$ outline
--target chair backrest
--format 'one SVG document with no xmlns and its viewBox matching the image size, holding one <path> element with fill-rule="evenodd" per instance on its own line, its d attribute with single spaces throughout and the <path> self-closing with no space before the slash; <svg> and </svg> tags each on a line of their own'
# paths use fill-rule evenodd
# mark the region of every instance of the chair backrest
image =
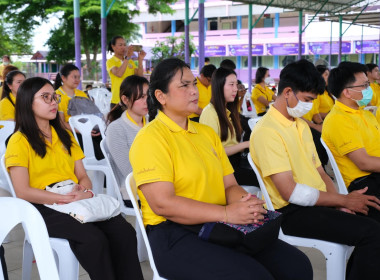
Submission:
<svg viewBox="0 0 380 280">
<path fill-rule="evenodd" d="M 137 200 L 138 200 L 137 193 L 137 189 L 134 178 L 133 177 L 133 173 L 130 173 L 127 177 L 125 183 L 126 189 L 132 203 L 134 211 L 135 211 L 136 219 L 141 230 L 144 241 L 146 246 L 150 264 L 152 270 L 154 274 L 154 279 L 158 278 L 155 276 L 159 276 L 154 260 L 153 256 L 147 235 L 145 229 L 143 222 L 141 213 Z"/>
<path fill-rule="evenodd" d="M 254 127 L 257 123 L 262 117 L 255 117 L 253 118 L 252 118 L 248 120 L 248 124 L 251 130 L 253 130 Z"/>
<path fill-rule="evenodd" d="M 0 126 L 2 126 L 2 128 L 0 130 L 0 155 L 2 155 L 5 153 L 6 147 L 5 142 L 10 135 L 14 132 L 15 124 L 15 122 L 13 121 L 0 121 Z"/>
<path fill-rule="evenodd" d="M 16 198 L 17 197 L 15 193 L 11 179 L 9 174 L 6 168 L 5 163 L 5 155 L 2 155 L 1 158 L 1 163 L 0 161 L 1 169 L 1 173 L 2 175 L 5 179 L 8 184 L 9 189 L 8 189 L 14 198 Z"/>
<path fill-rule="evenodd" d="M 345 184 L 342 176 L 339 169 L 334 157 L 327 145 L 321 137 L 320 140 L 328 155 L 328 157 L 329 159 L 334 172 L 336 183 L 337 181 L 338 188 L 338 192 L 341 194 L 348 194 L 347 188 Z"/>
<path fill-rule="evenodd" d="M 251 99 L 250 93 L 248 91 L 243 98 L 244 98 L 243 102 L 242 103 L 242 110 L 241 112 L 243 116 L 248 117 L 256 117 L 257 115 L 255 107 Z M 247 102 L 248 101 L 250 103 L 251 111 L 248 111 Z"/>
<path fill-rule="evenodd" d="M 105 159 L 105 161 L 110 170 L 110 180 L 113 186 L 112 187 L 113 191 L 111 193 L 107 192 L 109 194 L 110 194 L 120 202 L 121 210 L 121 212 L 125 214 L 125 215 L 129 215 L 134 214 L 132 209 L 125 206 L 123 199 L 120 192 L 119 185 L 119 184 L 114 173 L 111 162 L 111 156 L 108 147 L 106 143 L 106 139 L 102 139 L 100 143 L 100 147 Z M 111 187 L 107 185 L 107 188 Z"/>
<path fill-rule="evenodd" d="M 32 246 L 41 280 L 59 280 L 59 275 L 54 257 L 45 223 L 42 217 L 36 208 L 26 201 L 21 199 L 8 197 L 0 197 L 0 245 L 7 235 L 17 224 L 22 223 L 23 228 Z M 2 275 L 2 269 L 0 265 L 0 275 Z"/>
<path fill-rule="evenodd" d="M 264 197 L 267 207 L 268 210 L 275 210 L 272 203 L 269 195 L 260 173 L 259 172 L 256 166 L 251 157 L 251 155 L 252 154 L 248 153 L 247 157 L 250 164 L 252 168 L 255 173 L 259 183 L 260 189 Z"/>
<path fill-rule="evenodd" d="M 105 130 L 105 123 L 99 116 L 93 115 L 84 114 L 82 115 L 73 116 L 69 118 L 69 123 L 73 133 L 78 143 L 79 143 L 77 135 L 76 130 L 81 134 L 83 142 L 83 147 L 85 156 L 85 160 L 91 160 L 95 159 L 95 155 L 94 151 L 92 138 L 91 133 L 95 126 L 98 126 L 102 137 L 104 140 L 105 138 L 104 134 Z"/>
<path fill-rule="evenodd" d="M 95 103 L 95 104 L 103 114 L 105 116 L 107 115 L 110 110 L 110 105 L 112 94 L 107 89 L 103 88 L 96 88 L 89 91 L 88 92 L 88 93 L 93 99 Z"/>
</svg>

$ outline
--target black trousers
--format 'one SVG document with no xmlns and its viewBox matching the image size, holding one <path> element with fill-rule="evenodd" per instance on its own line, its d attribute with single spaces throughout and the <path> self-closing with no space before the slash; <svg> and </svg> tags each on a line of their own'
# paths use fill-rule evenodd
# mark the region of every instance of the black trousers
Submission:
<svg viewBox="0 0 380 280">
<path fill-rule="evenodd" d="M 9 279 L 8 276 L 6 263 L 5 261 L 4 250 L 3 246 L 0 246 L 0 254 L 1 264 L 3 272 L 4 280 L 8 280 Z"/>
<path fill-rule="evenodd" d="M 328 162 L 328 157 L 327 153 L 322 144 L 320 140 L 321 136 L 321 133 L 318 131 L 312 128 L 310 128 L 313 138 L 314 143 L 316 148 L 317 153 L 320 160 L 323 168 Z"/>
<path fill-rule="evenodd" d="M 303 237 L 329 241 L 356 247 L 348 263 L 346 275 L 348 280 L 379 279 L 380 271 L 380 224 L 372 219 L 340 211 L 333 208 L 325 207 L 304 207 L 292 204 L 277 210 L 283 213 L 282 229 L 285 234 Z"/>
<path fill-rule="evenodd" d="M 137 254 L 137 244 L 136 233 L 133 227 L 120 215 L 112 218 L 106 221 L 82 224 L 70 216 L 54 210 L 39 204 L 34 204 L 41 214 L 46 224 L 48 232 L 50 237 L 63 238 L 69 241 L 71 249 L 81 265 L 88 273 L 92 280 L 132 279 L 141 280 L 143 277 Z"/>
<path fill-rule="evenodd" d="M 351 183 L 348 188 L 349 193 L 350 192 L 368 187 L 368 191 L 364 194 L 376 196 L 380 199 L 380 173 L 378 173 L 374 172 L 367 176 L 362 177 L 358 178 L 352 182 Z M 372 218 L 379 222 L 380 222 L 380 211 L 372 207 L 369 207 L 368 217 Z M 364 215 L 359 213 L 358 213 L 358 215 Z"/>
<path fill-rule="evenodd" d="M 228 157 L 232 166 L 234 169 L 234 175 L 236 179 L 238 184 L 241 185 L 255 186 L 259 187 L 259 184 L 256 176 L 253 170 L 249 164 L 248 159 L 245 157 L 242 158 L 242 153 L 238 153 Z"/>
<path fill-rule="evenodd" d="M 156 265 L 160 275 L 165 278 L 179 280 L 185 279 L 192 280 L 249 280 L 256 279 L 265 280 L 269 279 L 294 280 L 301 279 L 303 280 L 312 279 L 313 275 L 310 262 L 304 254 L 293 246 L 279 240 L 257 254 L 252 256 L 240 252 L 236 250 L 201 240 L 196 234 L 185 229 L 180 225 L 173 223 L 164 222 L 156 226 L 148 226 L 148 236 Z"/>
</svg>

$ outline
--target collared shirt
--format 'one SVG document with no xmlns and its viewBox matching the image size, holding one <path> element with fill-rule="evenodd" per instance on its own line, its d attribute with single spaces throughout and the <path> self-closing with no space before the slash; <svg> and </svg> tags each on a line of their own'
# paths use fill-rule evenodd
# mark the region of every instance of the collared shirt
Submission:
<svg viewBox="0 0 380 280">
<path fill-rule="evenodd" d="M 198 103 L 198 107 L 202 108 L 203 110 L 210 102 L 212 93 L 211 90 L 211 85 L 207 87 L 201 83 L 201 82 L 197 76 L 197 87 L 199 94 Z M 189 118 L 198 117 L 199 115 L 194 113 L 188 117 L 191 117 Z"/>
<path fill-rule="evenodd" d="M 370 156 L 380 157 L 380 137 L 379 124 L 373 114 L 369 111 L 359 108 L 358 110 L 353 109 L 338 101 L 336 101 L 332 109 L 326 118 L 322 130 L 322 137 L 325 142 L 331 151 L 335 159 L 347 187 L 349 186 L 351 182 L 357 178 L 371 174 L 361 170 L 348 158 L 347 154 L 363 147 Z"/>
<path fill-rule="evenodd" d="M 312 135 L 309 127 L 305 121 L 299 118 L 295 118 L 295 121 L 290 121 L 284 116 L 274 107 L 270 105 L 270 108 L 264 117 L 257 123 L 252 132 L 250 140 L 250 153 L 262 177 L 272 201 L 274 208 L 278 209 L 290 204 L 283 199 L 270 177 L 271 175 L 289 171 L 291 171 L 295 182 L 308 185 L 321 191 L 326 191 L 326 186 L 317 169 L 321 164 L 314 144 Z"/>
<path fill-rule="evenodd" d="M 376 82 L 372 82 L 374 83 L 370 83 L 370 87 L 372 88 L 373 94 L 372 101 L 371 99 L 370 105 L 375 106 L 380 106 L 380 85 Z"/>
<path fill-rule="evenodd" d="M 60 140 L 54 128 L 51 126 L 52 136 L 52 142 L 46 140 L 46 154 L 42 159 L 33 149 L 27 139 L 21 132 L 17 132 L 10 138 L 5 155 L 5 164 L 7 168 L 14 166 L 20 166 L 28 169 L 29 177 L 29 184 L 31 188 L 44 189 L 48 185 L 58 182 L 70 179 L 77 183 L 78 180 L 74 172 L 75 162 L 76 161 L 84 158 L 84 154 L 71 133 L 69 132 L 71 139 L 73 143 L 71 147 L 71 156 L 68 152 L 63 144 Z"/>
<path fill-rule="evenodd" d="M 214 106 L 210 102 L 210 104 L 206 106 L 202 112 L 199 122 L 206 125 L 210 126 L 218 135 L 221 139 L 221 131 L 219 119 L 216 111 Z M 228 128 L 228 133 L 226 141 L 222 141 L 223 147 L 227 147 L 235 145 L 239 143 L 237 140 L 236 133 L 232 136 L 230 131 Z M 230 117 L 231 112 L 227 109 L 226 108 L 226 113 L 228 118 L 232 125 L 232 121 Z"/>
<path fill-rule="evenodd" d="M 251 98 L 255 106 L 256 112 L 257 114 L 262 113 L 266 111 L 266 106 L 257 99 L 261 96 L 262 96 L 270 102 L 272 101 L 274 92 L 271 90 L 266 86 L 263 88 L 260 84 L 256 84 L 252 91 L 252 93 Z"/>
<path fill-rule="evenodd" d="M 223 177 L 233 173 L 233 169 L 224 150 L 219 138 L 213 130 L 206 126 L 192 121 L 188 121 L 188 130 L 183 129 L 161 111 L 160 110 L 155 119 L 139 131 L 132 145 L 130 152 L 130 161 L 133 169 L 133 173 L 137 187 L 147 183 L 160 182 L 169 182 L 173 183 L 176 195 L 203 202 L 221 205 L 225 205 L 226 201 Z M 142 192 L 138 188 L 138 194 L 141 201 L 144 224 L 156 225 L 166 220 L 164 217 L 156 215 L 149 206 Z"/>
<path fill-rule="evenodd" d="M 120 87 L 122 82 L 125 78 L 129 76 L 134 75 L 134 71 L 137 67 L 134 62 L 134 61 L 130 59 L 128 60 L 128 64 L 125 71 L 121 77 L 119 77 L 113 74 L 111 70 L 115 67 L 119 67 L 122 65 L 123 61 L 118 58 L 115 55 L 108 59 L 106 63 L 107 71 L 110 77 L 111 81 L 111 88 L 112 96 L 111 103 L 112 103 L 116 104 L 120 102 Z"/>
<path fill-rule="evenodd" d="M 334 104 L 334 99 L 330 96 L 326 90 L 325 90 L 323 94 L 322 95 L 318 95 L 317 99 L 321 100 L 320 101 L 319 108 L 319 112 L 322 113 L 329 113 L 332 108 Z"/>
<path fill-rule="evenodd" d="M 60 95 L 61 96 L 61 100 L 58 106 L 58 110 L 59 112 L 64 114 L 64 118 L 65 122 L 68 122 L 71 115 L 68 114 L 68 109 L 69 103 L 72 97 L 71 97 L 64 91 L 62 87 L 61 87 L 56 90 L 56 94 Z M 74 96 L 88 98 L 88 95 L 84 92 L 78 89 L 75 89 L 74 92 Z"/>
<path fill-rule="evenodd" d="M 12 119 L 14 120 L 15 118 L 15 111 L 16 97 L 11 93 L 9 94 L 11 101 L 12 99 L 13 105 L 7 97 L 3 98 L 0 102 L 0 121 L 4 121 Z"/>
</svg>

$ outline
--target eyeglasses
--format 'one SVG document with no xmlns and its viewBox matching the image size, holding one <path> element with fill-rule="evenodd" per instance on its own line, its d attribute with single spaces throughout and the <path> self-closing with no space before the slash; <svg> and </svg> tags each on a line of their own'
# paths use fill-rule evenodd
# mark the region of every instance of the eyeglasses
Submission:
<svg viewBox="0 0 380 280">
<path fill-rule="evenodd" d="M 365 88 L 365 89 L 369 87 L 370 85 L 369 81 L 368 83 L 367 81 L 365 84 L 354 86 L 349 86 L 345 88 L 354 88 L 358 87 Z"/>
<path fill-rule="evenodd" d="M 61 100 L 61 96 L 57 94 L 53 93 L 55 94 L 48 93 L 44 93 L 39 96 L 43 97 L 45 103 L 47 104 L 51 104 L 53 100 L 58 104 L 59 104 Z"/>
</svg>

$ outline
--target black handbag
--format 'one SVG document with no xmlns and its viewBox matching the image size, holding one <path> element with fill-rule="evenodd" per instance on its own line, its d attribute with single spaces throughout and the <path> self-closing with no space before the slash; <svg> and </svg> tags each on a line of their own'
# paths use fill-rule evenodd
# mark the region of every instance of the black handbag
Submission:
<svg viewBox="0 0 380 280">
<path fill-rule="evenodd" d="M 222 222 L 212 222 L 199 225 L 181 225 L 185 228 L 198 234 L 198 237 L 205 241 L 215 243 L 224 246 L 238 249 L 239 250 L 250 255 L 254 255 L 269 246 L 274 242 L 277 241 L 282 220 L 282 216 L 280 212 L 268 210 L 267 214 L 265 214 L 262 222 L 251 224 L 239 225 Z"/>
</svg>

